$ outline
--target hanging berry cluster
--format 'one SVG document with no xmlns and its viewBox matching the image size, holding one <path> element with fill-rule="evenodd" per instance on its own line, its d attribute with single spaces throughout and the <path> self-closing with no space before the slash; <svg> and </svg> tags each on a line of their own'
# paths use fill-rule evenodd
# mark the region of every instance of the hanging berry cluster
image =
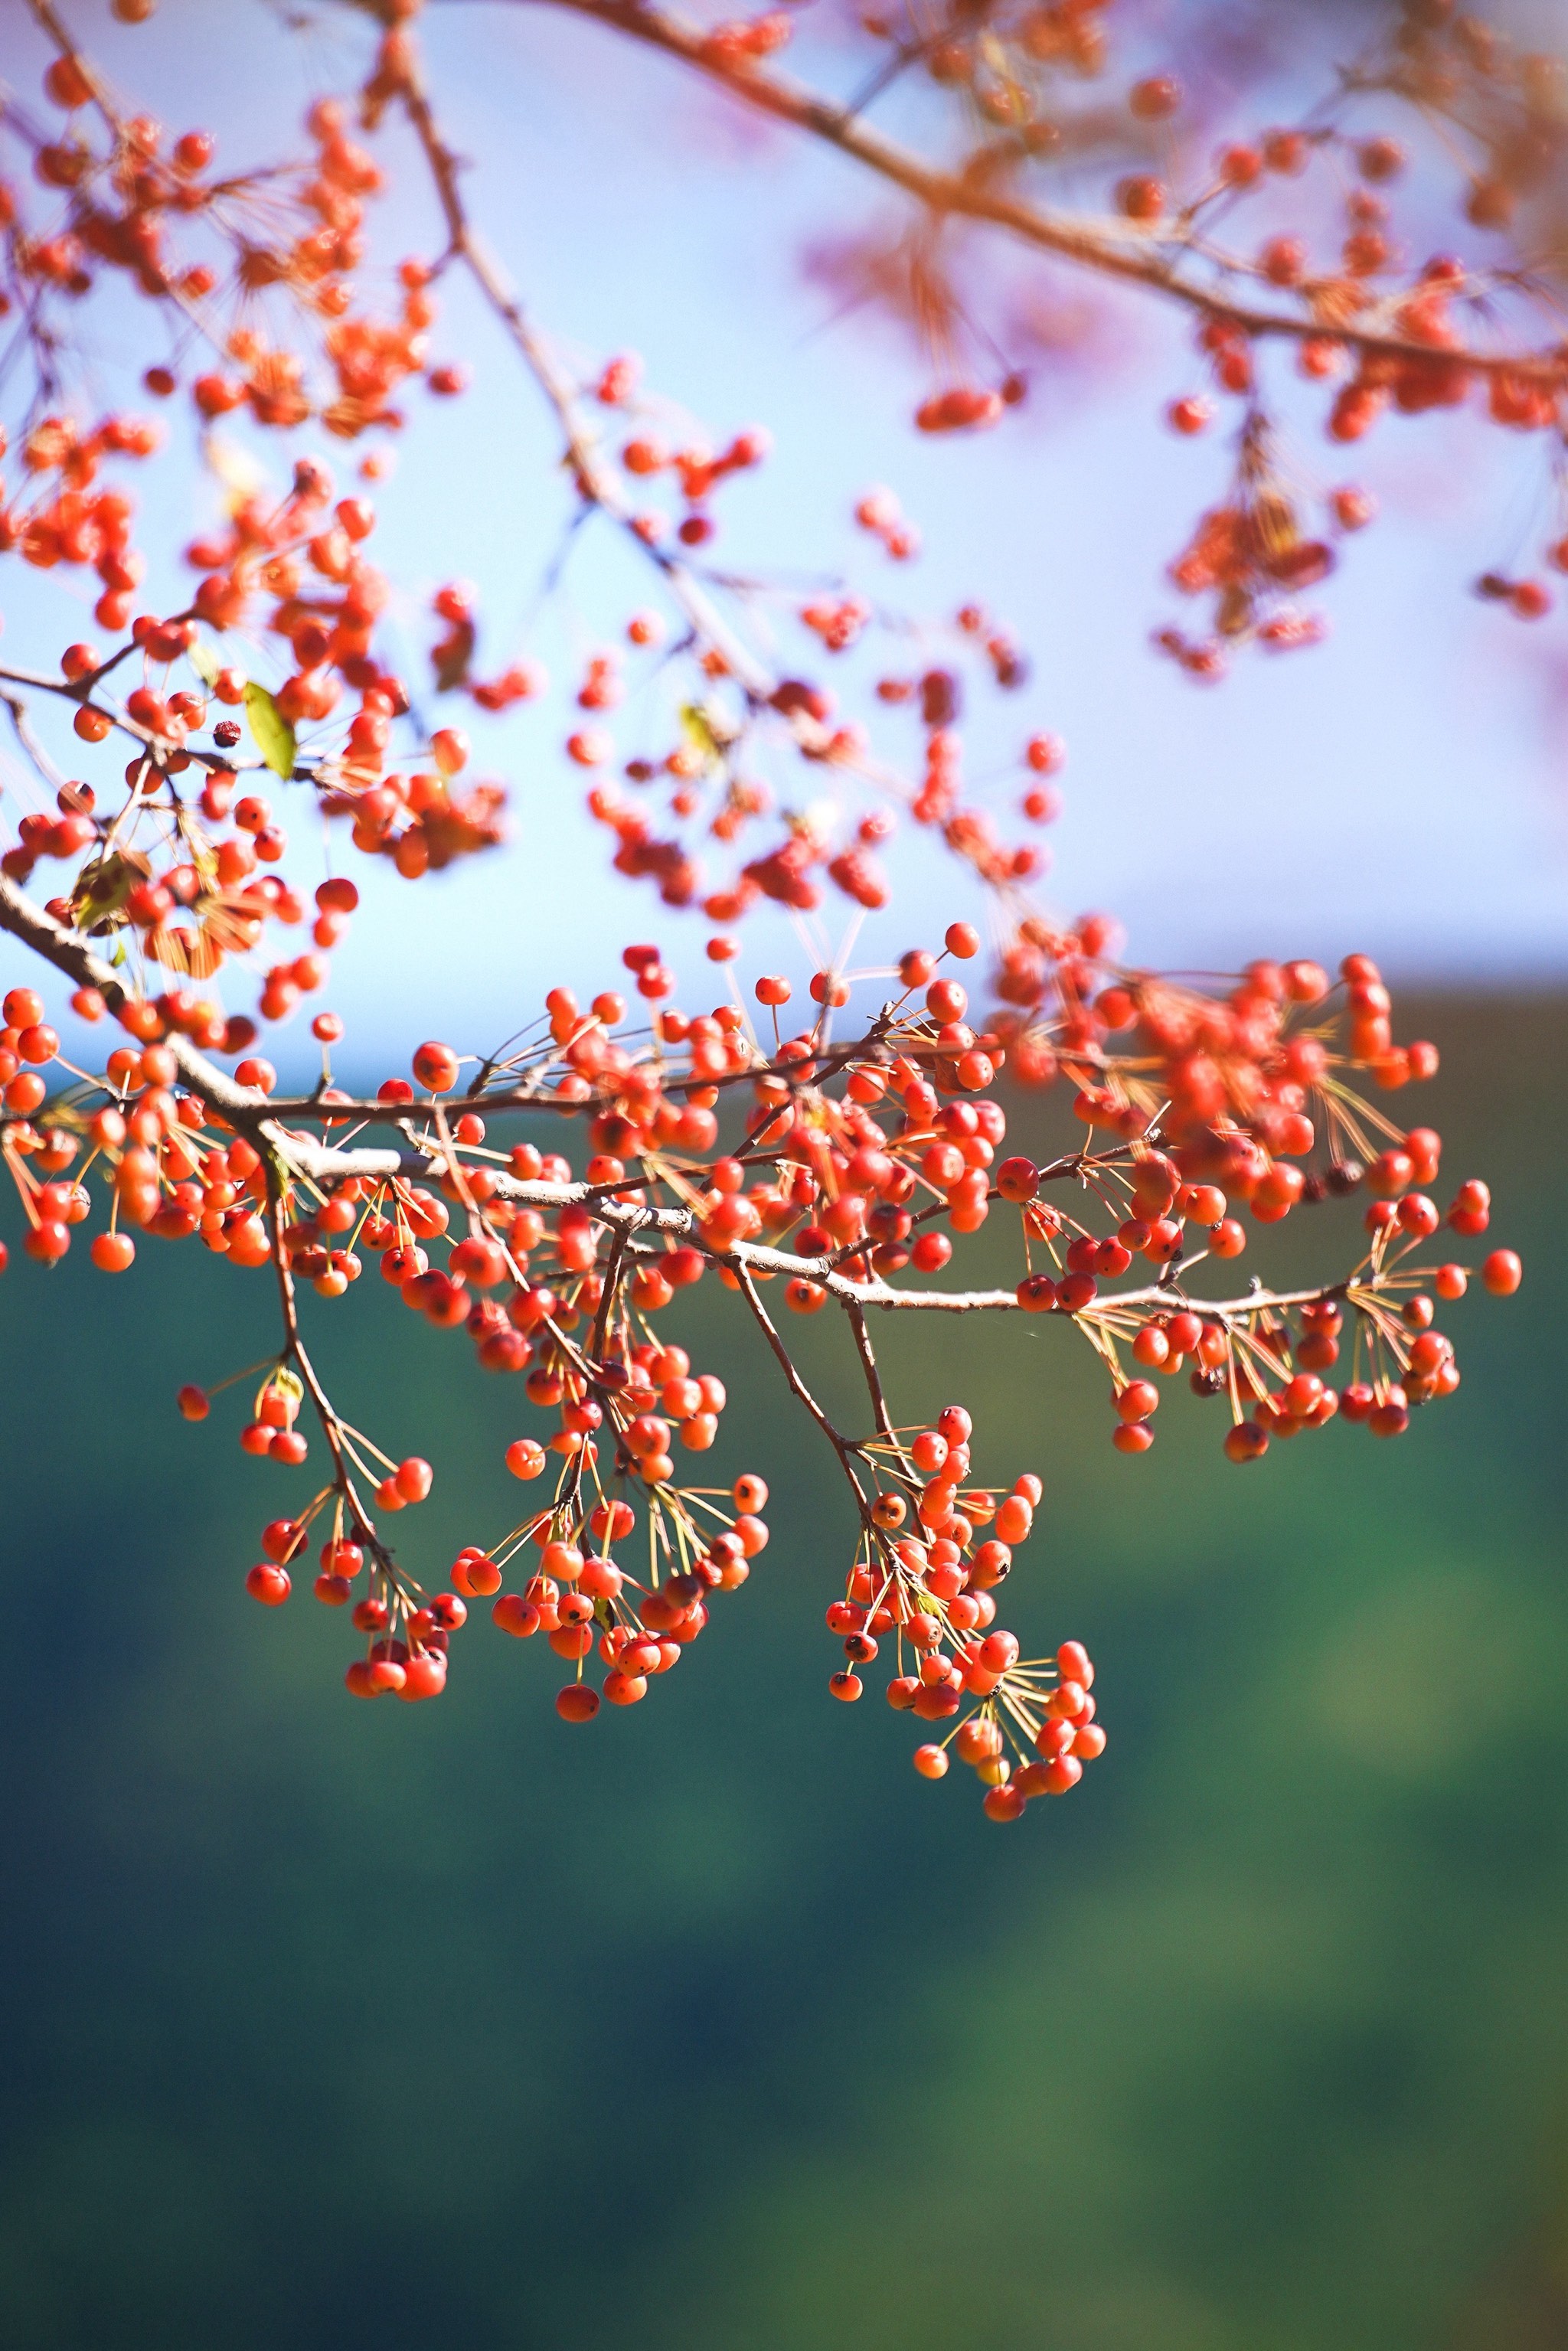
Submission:
<svg viewBox="0 0 1568 2351">
<path fill-rule="evenodd" d="M 1004 1821 L 1033 1792 L 1062 1793 L 1102 1747 L 1085 1660 L 1023 1663 L 993 1599 L 1045 1498 L 1032 1472 L 1001 1496 L 972 1482 L 970 1415 L 956 1405 L 914 1433 L 893 1425 L 869 1332 L 870 1311 L 1047 1313 L 1087 1342 L 1108 1376 L 1114 1448 L 1147 1451 L 1165 1379 L 1190 1365 L 1194 1391 L 1227 1403 L 1226 1455 L 1239 1463 L 1339 1415 L 1388 1438 L 1459 1384 L 1454 1348 L 1434 1316 L 1465 1293 L 1469 1268 L 1421 1256 L 1439 1233 L 1437 1134 L 1395 1126 L 1354 1089 L 1367 1079 L 1395 1090 L 1436 1068 L 1433 1048 L 1393 1044 L 1387 993 L 1365 957 L 1351 957 L 1337 987 L 1312 963 L 1253 966 L 1223 1001 L 1175 989 L 1110 962 L 1103 935 L 1052 943 L 1053 1006 L 971 1027 L 965 987 L 941 967 L 977 957 L 978 934 L 955 924 L 940 954 L 912 949 L 894 974 L 820 972 L 806 1028 L 779 1036 L 789 983 L 773 975 L 754 983 L 763 1032 L 737 988 L 706 1015 L 674 1008 L 674 977 L 651 944 L 625 954 L 646 1018 L 611 988 L 585 1007 L 560 987 L 518 1045 L 476 1061 L 434 1040 L 363 1100 L 331 1084 L 288 1101 L 256 1056 L 227 1079 L 147 998 L 131 995 L 84 939 L 5 885 L 7 924 L 80 981 L 76 1008 L 113 1012 L 139 1041 L 47 1092 L 60 1043 L 34 989 L 4 999 L 5 1155 L 26 1219 L 26 1253 L 57 1263 L 100 1197 L 109 1213 L 89 1246 L 100 1270 L 128 1270 L 141 1235 L 196 1239 L 239 1269 L 272 1268 L 283 1335 L 237 1436 L 244 1450 L 295 1471 L 308 1465 L 307 1404 L 326 1446 L 328 1476 L 304 1508 L 268 1525 L 248 1588 L 266 1605 L 283 1604 L 314 1530 L 322 1537 L 317 1598 L 350 1610 L 367 1646 L 347 1675 L 357 1695 L 436 1696 L 468 1601 L 492 1597 L 495 1623 L 521 1639 L 540 1632 L 576 1672 L 557 1702 L 569 1721 L 637 1701 L 706 1626 L 711 1595 L 739 1587 L 767 1541 L 764 1482 L 749 1470 L 727 1488 L 686 1481 L 681 1464 L 717 1444 L 727 1392 L 661 1325 L 681 1293 L 708 1276 L 737 1296 L 843 1470 L 860 1529 L 843 1594 L 827 1618 L 845 1647 L 833 1694 L 859 1699 L 864 1667 L 893 1640 L 892 1705 L 952 1731 Z M 466 1333 L 484 1369 L 515 1374 L 549 1432 L 515 1438 L 506 1466 L 528 1486 L 556 1468 L 550 1498 L 455 1560 L 449 1590 L 430 1600 L 393 1552 L 385 1520 L 429 1496 L 431 1464 L 391 1458 L 330 1402 L 302 1337 L 299 1291 L 342 1301 L 371 1265 L 430 1326 Z M 1347 1272 L 1314 1289 L 1216 1299 L 1191 1281 L 1205 1259 L 1237 1257 L 1256 1225 L 1364 1189 L 1365 1250 Z M 806 1384 L 762 1293 L 777 1281 L 787 1314 L 843 1313 L 867 1386 L 869 1432 L 839 1429 Z M 1026 1085 L 1069 1082 L 1084 1140 L 1046 1165 L 1006 1149 L 1008 1113 L 988 1090 L 1012 1057 Z M 1011 1289 L 923 1288 L 995 1214 L 1016 1226 L 1019 1275 Z M 588 1123 L 584 1162 L 505 1134 L 549 1117 Z M 1486 1186 L 1468 1179 L 1446 1213 L 1454 1233 L 1477 1238 L 1490 1221 Z M 849 1043 L 832 1029 L 857 987 L 893 985 Z M 1519 1259 L 1493 1249 L 1480 1271 L 1495 1294 L 1519 1286 Z M 333 1140 L 343 1127 L 392 1129 L 395 1147 Z M 205 1419 L 214 1390 L 189 1385 L 178 1399 L 187 1418 Z M 916 1765 L 935 1777 L 947 1750 L 926 1745 Z M 1326 1383 L 1350 1338 L 1349 1384 Z"/>
</svg>

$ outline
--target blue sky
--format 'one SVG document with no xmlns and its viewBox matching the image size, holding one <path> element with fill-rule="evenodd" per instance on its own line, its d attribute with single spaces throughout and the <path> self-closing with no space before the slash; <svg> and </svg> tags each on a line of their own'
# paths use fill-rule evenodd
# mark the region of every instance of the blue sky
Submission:
<svg viewBox="0 0 1568 2351">
<path fill-rule="evenodd" d="M 849 567 L 869 591 L 937 614 L 977 594 L 1014 629 L 1036 663 L 1026 695 L 983 700 L 970 769 L 1004 765 L 1033 726 L 1061 731 L 1070 747 L 1049 896 L 1066 913 L 1103 904 L 1124 918 L 1134 960 L 1208 969 L 1261 952 L 1333 956 L 1360 947 L 1409 978 L 1562 977 L 1568 831 L 1558 744 L 1567 611 L 1531 630 L 1474 603 L 1465 582 L 1540 536 L 1541 447 L 1461 420 L 1392 420 L 1354 454 L 1332 449 L 1274 355 L 1290 422 L 1286 460 L 1308 486 L 1362 479 L 1384 508 L 1320 599 L 1333 623 L 1327 645 L 1283 658 L 1248 657 L 1220 687 L 1197 688 L 1147 650 L 1149 628 L 1181 612 L 1161 573 L 1227 471 L 1220 436 L 1176 443 L 1159 423 L 1165 400 L 1202 382 L 1183 319 L 1118 299 L 1100 374 L 1039 375 L 1032 406 L 991 434 L 932 443 L 909 423 L 929 378 L 888 329 L 841 319 L 800 265 L 811 240 L 894 211 L 847 166 L 772 129 L 758 134 L 679 72 L 549 10 L 455 3 L 432 11 L 427 43 L 452 135 L 475 162 L 469 198 L 539 320 L 590 360 L 634 347 L 653 387 L 720 434 L 763 421 L 777 441 L 771 463 L 725 495 L 716 558 L 749 570 L 815 575 Z M 581 780 L 559 758 L 560 705 L 475 726 L 477 772 L 507 774 L 514 787 L 513 844 L 417 890 L 377 871 L 328 995 L 364 1047 L 437 1030 L 477 1045 L 512 1027 L 559 976 L 601 985 L 622 939 L 655 936 L 697 995 L 702 917 L 674 917 L 605 872 L 605 836 L 580 813 Z M 534 617 L 566 509 L 538 395 L 460 288 L 453 287 L 436 340 L 476 365 L 476 389 L 459 404 L 420 401 L 393 478 L 375 492 L 383 524 L 371 546 L 410 593 L 398 621 L 416 661 L 431 589 L 455 574 L 478 583 L 486 622 L 484 668 L 537 649 L 558 676 L 649 593 L 622 550 L 596 528 L 575 548 L 556 607 Z M 292 46 L 249 0 L 212 11 L 169 0 L 150 27 L 106 33 L 100 47 L 127 91 L 212 90 L 172 126 L 210 120 L 231 157 L 289 143 L 287 124 L 360 40 L 335 28 Z M 901 894 L 867 938 L 880 960 L 966 908 L 950 870 L 911 843 L 893 858 Z M 47 660 L 80 627 L 47 586 L 10 560 L 0 576 L 8 658 Z M 893 568 L 848 522 L 854 497 L 873 482 L 891 483 L 923 532 L 917 566 Z M 148 538 L 181 543 L 211 498 L 192 469 L 170 466 Z M 749 926 L 747 967 L 801 967 L 804 952 L 781 917 Z M 401 192 L 389 206 L 390 250 L 431 249 L 423 206 Z M 38 87 L 15 0 L 8 0 L 8 73 L 23 92 Z"/>
</svg>

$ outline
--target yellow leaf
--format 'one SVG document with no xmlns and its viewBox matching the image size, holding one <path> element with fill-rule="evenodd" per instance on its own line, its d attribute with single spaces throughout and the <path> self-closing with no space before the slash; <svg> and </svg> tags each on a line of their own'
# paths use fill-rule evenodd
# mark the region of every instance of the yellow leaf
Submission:
<svg viewBox="0 0 1568 2351">
<path fill-rule="evenodd" d="M 271 692 L 255 681 L 247 682 L 245 691 L 245 704 L 251 732 L 267 765 L 285 781 L 292 776 L 296 756 L 296 737 L 294 727 L 282 715 Z"/>
<path fill-rule="evenodd" d="M 305 1398 L 304 1385 L 297 1374 L 281 1366 L 272 1372 L 257 1392 L 254 1410 L 254 1417 L 260 1419 L 263 1400 L 270 1392 L 280 1395 L 292 1405 L 297 1413 Z"/>
<path fill-rule="evenodd" d="M 688 741 L 703 757 L 709 765 L 718 764 L 722 758 L 722 747 L 706 710 L 699 705 L 687 704 L 681 706 L 680 716 L 684 732 Z"/>
</svg>

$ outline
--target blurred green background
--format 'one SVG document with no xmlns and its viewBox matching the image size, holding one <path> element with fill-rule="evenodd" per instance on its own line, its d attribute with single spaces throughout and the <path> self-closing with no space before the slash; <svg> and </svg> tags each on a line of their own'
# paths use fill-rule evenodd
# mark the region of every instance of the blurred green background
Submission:
<svg viewBox="0 0 1568 2351">
<path fill-rule="evenodd" d="M 1484 1172 L 1495 1191 L 1494 1237 L 1528 1253 L 1525 1290 L 1448 1310 L 1465 1384 L 1395 1446 L 1334 1427 L 1239 1472 L 1219 1458 L 1222 1409 L 1169 1391 L 1148 1458 L 1113 1454 L 1101 1374 L 1054 1323 L 883 1329 L 897 1409 L 970 1405 L 982 1476 L 1040 1469 L 1048 1498 L 1004 1612 L 1031 1647 L 1075 1634 L 1094 1649 L 1110 1750 L 1071 1800 L 994 1828 L 968 1773 L 919 1782 L 907 1719 L 831 1703 L 822 1610 L 841 1582 L 847 1529 L 834 1473 L 718 1292 L 666 1319 L 731 1385 L 720 1459 L 769 1477 L 773 1543 L 690 1659 L 642 1708 L 570 1730 L 552 1713 L 558 1661 L 476 1625 L 458 1637 L 448 1696 L 422 1708 L 351 1704 L 339 1686 L 352 1635 L 303 1593 L 274 1615 L 244 1595 L 257 1528 L 310 1479 L 240 1456 L 236 1391 L 197 1429 L 172 1412 L 181 1380 L 214 1381 L 269 1344 L 267 1281 L 154 1243 L 123 1282 L 15 1261 L 0 1288 L 5 1375 L 5 2145 L 0 2174 L 0 2339 L 10 2351 L 353 2345 L 941 2351 L 975 2335 L 1001 2351 L 1368 2351 L 1568 2343 L 1567 1635 L 1561 1400 L 1563 1004 L 1500 998 L 1402 1007 L 1401 1033 L 1437 1036 L 1445 1071 L 1418 1105 L 1448 1136 L 1444 1181 Z M 392 1298 L 361 1295 L 311 1317 L 340 1402 L 387 1445 L 437 1462 L 435 1498 L 397 1530 L 432 1582 L 462 1541 L 494 1539 L 516 1507 L 500 1451 L 537 1415 Z M 1269 1270 L 1339 1271 L 1353 1254 L 1354 1209 L 1303 1210 L 1266 1244 Z M 852 1405 L 836 1316 L 800 1333 L 826 1389 Z"/>
</svg>

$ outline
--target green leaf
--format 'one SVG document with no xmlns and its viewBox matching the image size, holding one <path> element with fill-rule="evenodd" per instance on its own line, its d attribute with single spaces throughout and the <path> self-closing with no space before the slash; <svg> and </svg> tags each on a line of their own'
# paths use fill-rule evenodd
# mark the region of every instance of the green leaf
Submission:
<svg viewBox="0 0 1568 2351">
<path fill-rule="evenodd" d="M 214 652 L 204 640 L 196 638 L 187 650 L 187 656 L 193 670 L 209 689 L 213 688 L 220 673 L 221 665 Z"/>
<path fill-rule="evenodd" d="M 283 716 L 270 691 L 251 680 L 245 688 L 245 704 L 251 732 L 267 765 L 285 781 L 292 776 L 296 757 L 296 737 L 293 726 Z"/>
</svg>

